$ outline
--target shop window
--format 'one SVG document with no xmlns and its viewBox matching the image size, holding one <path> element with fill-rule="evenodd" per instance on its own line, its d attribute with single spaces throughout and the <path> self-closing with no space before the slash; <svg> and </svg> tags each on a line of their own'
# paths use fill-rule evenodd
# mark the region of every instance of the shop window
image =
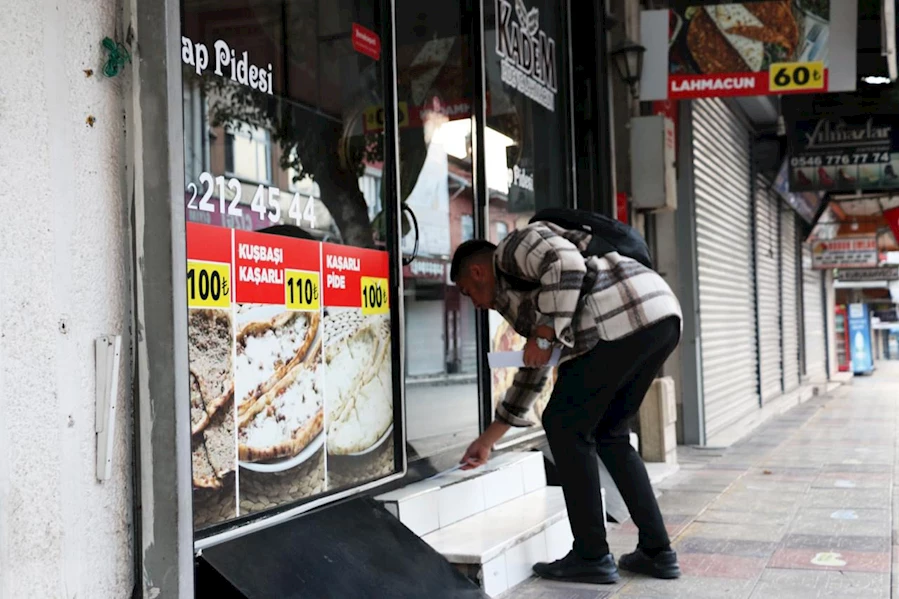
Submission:
<svg viewBox="0 0 899 599">
<path fill-rule="evenodd" d="M 472 215 L 461 215 L 461 241 L 464 242 L 470 240 L 474 238 L 474 223 Z"/>
<path fill-rule="evenodd" d="M 247 182 L 268 183 L 272 182 L 271 169 L 271 141 L 268 131 L 254 127 L 243 127 L 225 130 L 225 172 Z"/>
<path fill-rule="evenodd" d="M 382 193 L 382 176 L 380 170 L 368 167 L 365 171 L 365 174 L 359 178 L 359 186 L 363 193 L 368 208 L 369 214 L 372 219 L 383 210 Z"/>
<path fill-rule="evenodd" d="M 386 66 L 393 61 L 392 48 L 384 43 L 383 4 L 367 0 L 284 0 L 280 2 L 181 0 L 181 51 L 185 122 L 185 198 L 189 326 L 186 340 L 190 370 L 190 420 L 194 523 L 198 536 L 209 536 L 225 528 L 396 477 L 403 467 L 399 395 L 392 326 L 400 315 L 390 300 L 399 288 L 391 267 L 399 262 L 397 245 L 388 241 L 389 222 L 381 188 L 381 169 L 395 164 L 382 124 L 370 118 L 387 93 Z M 358 387 L 341 385 L 365 379 Z"/>
<path fill-rule="evenodd" d="M 509 232 L 508 226 L 505 222 L 499 221 L 495 223 L 495 243 L 499 243 L 505 239 Z"/>
</svg>

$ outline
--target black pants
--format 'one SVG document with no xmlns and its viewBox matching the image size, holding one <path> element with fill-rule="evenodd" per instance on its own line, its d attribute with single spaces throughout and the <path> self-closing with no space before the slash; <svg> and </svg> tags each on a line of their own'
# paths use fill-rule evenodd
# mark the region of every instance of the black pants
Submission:
<svg viewBox="0 0 899 599">
<path fill-rule="evenodd" d="M 601 458 L 616 484 L 639 531 L 639 546 L 650 550 L 669 545 L 669 538 L 643 462 L 630 443 L 629 419 L 637 413 L 646 393 L 666 360 L 678 344 L 680 336 L 680 320 L 672 317 L 620 340 L 601 343 L 588 353 L 561 365 L 558 378 L 542 419 L 563 489 L 574 539 L 574 550 L 583 558 L 601 557 L 609 552 L 604 526 L 597 455 Z"/>
</svg>

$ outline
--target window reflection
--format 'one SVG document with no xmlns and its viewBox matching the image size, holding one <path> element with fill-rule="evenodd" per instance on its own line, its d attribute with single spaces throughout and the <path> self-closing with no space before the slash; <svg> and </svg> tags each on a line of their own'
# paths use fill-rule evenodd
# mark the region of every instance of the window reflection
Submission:
<svg viewBox="0 0 899 599">
<path fill-rule="evenodd" d="M 459 3 L 446 0 L 425 4 L 408 0 L 399 0 L 396 5 L 397 23 L 397 83 L 401 109 L 408 114 L 408 123 L 400 131 L 400 161 L 404 203 L 414 214 L 419 226 L 418 258 L 404 268 L 406 353 L 406 407 L 410 458 L 423 457 L 468 444 L 478 434 L 479 414 L 477 384 L 477 345 L 474 307 L 448 281 L 449 262 L 457 245 L 474 236 L 471 115 L 474 90 L 468 37 L 460 34 L 471 26 L 465 24 Z M 404 250 L 408 253 L 413 250 L 415 238 L 411 232 L 404 239 Z"/>
<path fill-rule="evenodd" d="M 378 3 L 343 0 L 296 0 L 262 3 L 251 0 L 223 0 L 212 3 L 196 0 L 183 0 L 183 51 L 194 57 L 206 53 L 205 71 L 197 64 L 184 64 L 184 111 L 187 184 L 199 185 L 200 174 L 226 175 L 240 180 L 242 217 L 187 209 L 188 220 L 254 230 L 276 225 L 296 225 L 313 238 L 362 247 L 383 247 L 386 233 L 383 191 L 380 181 L 383 169 L 383 130 L 372 116 L 382 104 L 383 63 L 354 49 L 350 34 L 355 23 L 376 32 L 380 29 Z M 277 210 L 266 201 L 267 211 L 254 209 L 253 202 L 259 184 L 275 187 L 279 197 Z M 219 65 L 216 44 L 234 51 L 233 65 Z M 263 75 L 271 80 L 271 90 L 249 84 Z M 226 201 L 232 201 L 234 193 L 226 189 Z M 211 201 L 219 202 L 216 190 Z"/>
<path fill-rule="evenodd" d="M 546 0 L 519 0 L 514 4 L 505 0 L 485 3 L 485 54 L 487 92 L 489 97 L 485 143 L 485 158 L 489 199 L 490 240 L 498 244 L 510 232 L 525 226 L 537 210 L 553 206 L 569 205 L 570 154 L 569 149 L 570 121 L 568 102 L 567 55 L 557 49 L 565 47 L 565 21 L 562 3 Z M 490 350 L 497 351 L 521 350 L 525 342 L 498 314 L 490 312 Z M 500 402 L 511 384 L 515 369 L 491 370 L 493 404 Z M 522 6 L 528 15 L 528 33 L 523 35 L 532 42 L 521 49 L 509 44 L 511 32 L 522 15 Z M 538 424 L 552 387 L 548 384 L 529 417 Z M 527 434 L 527 429 L 511 429 L 509 436 Z"/>
</svg>

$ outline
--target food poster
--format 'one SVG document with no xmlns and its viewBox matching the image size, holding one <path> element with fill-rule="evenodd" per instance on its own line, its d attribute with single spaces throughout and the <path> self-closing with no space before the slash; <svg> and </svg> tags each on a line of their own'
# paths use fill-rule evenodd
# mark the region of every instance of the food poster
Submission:
<svg viewBox="0 0 899 599">
<path fill-rule="evenodd" d="M 393 404 L 386 252 L 334 246 L 307 240 L 189 223 L 187 227 L 190 385 L 195 530 L 295 503 L 329 491 L 394 473 Z"/>
<path fill-rule="evenodd" d="M 325 380 L 328 477 L 328 488 L 337 490 L 384 477 L 395 471 L 394 450 L 394 409 L 392 379 L 392 352 L 388 278 L 389 266 L 387 253 L 325 243 L 322 247 L 323 301 L 323 365 Z"/>
<path fill-rule="evenodd" d="M 233 283 L 232 278 L 232 230 L 201 225 L 187 224 L 187 239 L 188 344 L 194 525 L 197 530 L 237 516 L 237 480 L 236 409 L 234 398 L 235 331 L 232 306 Z"/>
<path fill-rule="evenodd" d="M 847 0 L 847 6 L 838 6 L 829 0 L 773 0 L 736 3 L 706 3 L 660 11 L 644 11 L 641 28 L 647 52 L 641 100 L 679 99 L 836 91 L 844 85 L 843 57 L 855 57 L 854 32 L 842 22 L 832 27 L 835 18 L 843 19 L 844 11 L 854 19 L 855 1 Z M 839 64 L 835 85 L 831 85 L 833 64 Z"/>
<path fill-rule="evenodd" d="M 489 315 L 490 347 L 492 352 L 518 351 L 523 350 L 526 342 L 525 338 L 517 334 L 510 324 L 498 313 L 490 310 Z M 494 410 L 501 403 L 512 383 L 518 368 L 497 368 L 491 370 L 492 403 Z M 534 403 L 527 417 L 540 427 L 542 415 L 551 395 L 557 371 L 553 369 L 552 373 L 543 390 Z M 505 438 L 511 438 L 533 430 L 519 428 L 510 428 Z"/>
</svg>

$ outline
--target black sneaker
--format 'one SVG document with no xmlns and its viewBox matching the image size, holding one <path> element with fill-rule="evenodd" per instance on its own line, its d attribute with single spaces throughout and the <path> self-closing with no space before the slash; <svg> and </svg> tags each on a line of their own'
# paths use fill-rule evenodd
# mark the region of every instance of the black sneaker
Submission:
<svg viewBox="0 0 899 599">
<path fill-rule="evenodd" d="M 610 553 L 601 558 L 593 560 L 584 559 L 577 555 L 574 551 L 570 551 L 564 558 L 551 563 L 538 563 L 534 565 L 533 570 L 539 577 L 552 580 L 593 583 L 598 584 L 612 584 L 619 581 L 620 577 L 613 557 Z"/>
<path fill-rule="evenodd" d="M 663 551 L 653 558 L 638 548 L 633 552 L 621 556 L 618 566 L 623 570 L 660 579 L 675 579 L 680 577 L 681 573 L 677 560 L 676 551 Z"/>
</svg>

